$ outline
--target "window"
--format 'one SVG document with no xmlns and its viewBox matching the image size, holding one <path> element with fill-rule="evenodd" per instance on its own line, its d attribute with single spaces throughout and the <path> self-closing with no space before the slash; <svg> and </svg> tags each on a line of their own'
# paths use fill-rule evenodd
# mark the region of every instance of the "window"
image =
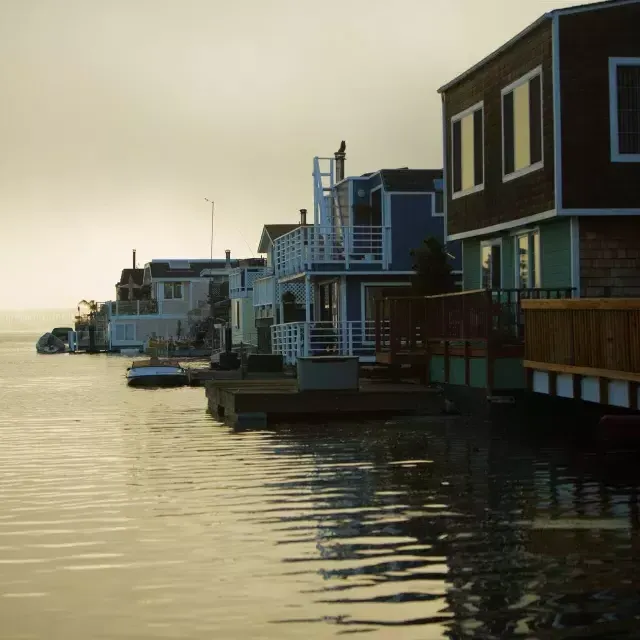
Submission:
<svg viewBox="0 0 640 640">
<path fill-rule="evenodd" d="M 135 341 L 135 325 L 131 323 L 126 324 L 115 324 L 115 339 L 120 342 L 127 341 Z"/>
<path fill-rule="evenodd" d="M 183 288 L 181 282 L 164 282 L 164 300 L 183 299 Z"/>
<path fill-rule="evenodd" d="M 501 271 L 501 254 L 502 244 L 500 239 L 486 241 L 481 244 L 481 287 L 487 289 L 500 289 L 502 284 Z"/>
<path fill-rule="evenodd" d="M 502 126 L 503 148 L 503 181 L 507 181 L 543 167 L 542 129 L 542 94 L 541 69 L 538 68 L 502 90 Z"/>
<path fill-rule="evenodd" d="M 451 125 L 452 189 L 452 197 L 458 197 L 481 190 L 484 183 L 484 146 L 483 123 L 483 103 L 479 103 L 452 118 Z"/>
<path fill-rule="evenodd" d="M 433 210 L 432 215 L 438 217 L 444 215 L 444 206 L 443 197 L 444 195 L 442 191 L 436 191 L 432 198 L 434 198 L 433 203 Z"/>
<path fill-rule="evenodd" d="M 233 309 L 233 320 L 232 318 L 234 328 L 239 329 L 240 329 L 240 301 L 236 299 Z"/>
<path fill-rule="evenodd" d="M 517 288 L 523 289 L 532 288 L 538 288 L 541 286 L 540 261 L 540 242 L 539 233 L 537 230 L 520 234 L 516 236 L 515 248 L 516 252 L 516 282 Z"/>
<path fill-rule="evenodd" d="M 640 162 L 640 58 L 609 58 L 610 113 L 611 157 L 612 162 Z"/>
</svg>

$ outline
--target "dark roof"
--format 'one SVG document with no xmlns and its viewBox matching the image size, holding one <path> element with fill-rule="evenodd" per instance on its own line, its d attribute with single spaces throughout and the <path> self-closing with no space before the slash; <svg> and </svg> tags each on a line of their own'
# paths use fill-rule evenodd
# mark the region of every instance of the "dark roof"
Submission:
<svg viewBox="0 0 640 640">
<path fill-rule="evenodd" d="M 384 169 L 380 171 L 382 181 L 385 191 L 392 192 L 411 192 L 442 191 L 443 169 L 437 169 L 433 170 L 427 169 L 404 169 Z"/>
<path fill-rule="evenodd" d="M 264 226 L 259 243 L 258 253 L 267 253 L 267 248 L 265 245 L 265 235 L 273 242 L 281 236 L 301 226 L 298 222 L 293 224 L 289 223 L 290 224 L 268 224 Z"/>
<path fill-rule="evenodd" d="M 157 261 L 153 260 L 146 265 L 149 269 L 152 278 L 183 278 L 188 279 L 201 277 L 200 273 L 204 270 L 221 270 L 229 268 L 225 259 L 220 259 L 211 261 L 207 260 L 177 260 Z M 234 259 L 230 261 L 230 268 L 238 266 L 240 260 Z"/>
<path fill-rule="evenodd" d="M 144 273 L 144 269 L 140 268 L 133 269 L 133 268 L 122 269 L 120 280 L 115 286 L 128 285 L 131 277 L 134 284 L 142 286 L 143 282 Z"/>
<path fill-rule="evenodd" d="M 564 15 L 586 11 L 590 11 L 611 8 L 628 4 L 634 4 L 640 0 L 603 0 L 605 1 L 586 4 L 579 4 L 559 9 L 552 10 L 544 14 L 498 48 L 475 64 L 438 89 L 438 93 L 443 93 L 460 82 L 465 78 L 514 45 L 540 25 L 547 20 L 553 18 L 558 15 Z"/>
</svg>

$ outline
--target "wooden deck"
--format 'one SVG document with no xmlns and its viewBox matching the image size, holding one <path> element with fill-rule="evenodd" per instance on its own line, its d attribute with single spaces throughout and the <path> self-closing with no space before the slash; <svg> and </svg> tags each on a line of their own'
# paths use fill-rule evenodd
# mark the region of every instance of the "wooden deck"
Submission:
<svg viewBox="0 0 640 640">
<path fill-rule="evenodd" d="M 571 398 L 637 410 L 640 404 L 640 299 L 600 299 L 548 300 L 525 300 L 522 305 L 527 327 L 524 361 L 529 389 L 538 393 Z"/>
<path fill-rule="evenodd" d="M 349 418 L 357 420 L 362 418 L 421 413 L 431 415 L 442 414 L 443 400 L 439 390 L 415 384 L 395 384 L 363 381 L 357 391 L 298 391 L 296 379 L 214 381 L 205 384 L 209 412 L 232 426 L 245 427 L 261 427 L 278 422 L 306 422 L 336 418 Z"/>
</svg>

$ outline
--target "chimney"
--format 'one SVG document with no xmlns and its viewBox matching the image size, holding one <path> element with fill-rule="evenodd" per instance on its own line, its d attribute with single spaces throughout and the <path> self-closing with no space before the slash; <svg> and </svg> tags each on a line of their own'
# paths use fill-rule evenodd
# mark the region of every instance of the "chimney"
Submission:
<svg viewBox="0 0 640 640">
<path fill-rule="evenodd" d="M 136 267 L 136 251 L 137 250 L 133 249 L 133 269 L 137 268 Z"/>
<path fill-rule="evenodd" d="M 307 209 L 300 209 L 300 225 L 305 226 L 303 225 L 307 225 Z"/>
<path fill-rule="evenodd" d="M 229 268 L 231 265 L 231 251 L 227 249 L 228 250 L 225 250 L 226 263 L 226 267 Z"/>
<path fill-rule="evenodd" d="M 335 161 L 335 166 L 336 182 L 339 182 L 343 180 L 345 176 L 346 145 L 346 142 L 343 140 L 338 151 L 334 153 Z"/>
</svg>

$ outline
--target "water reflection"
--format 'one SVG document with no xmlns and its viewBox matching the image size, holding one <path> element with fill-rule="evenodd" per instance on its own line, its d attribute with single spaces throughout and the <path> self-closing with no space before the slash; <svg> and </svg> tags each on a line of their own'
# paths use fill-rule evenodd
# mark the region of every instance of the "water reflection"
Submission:
<svg viewBox="0 0 640 640">
<path fill-rule="evenodd" d="M 583 452 L 576 455 L 492 433 L 488 425 L 445 421 L 293 428 L 237 433 L 214 423 L 204 412 L 204 393 L 196 388 L 138 393 L 124 386 L 125 359 L 82 356 L 36 357 L 30 342 L 6 338 L 0 341 L 0 439 L 0 636 L 10 638 L 298 638 L 303 634 L 315 638 L 371 632 L 382 638 L 498 638 L 633 637 L 638 623 L 638 477 L 633 465 L 619 457 L 606 461 Z"/>
</svg>

